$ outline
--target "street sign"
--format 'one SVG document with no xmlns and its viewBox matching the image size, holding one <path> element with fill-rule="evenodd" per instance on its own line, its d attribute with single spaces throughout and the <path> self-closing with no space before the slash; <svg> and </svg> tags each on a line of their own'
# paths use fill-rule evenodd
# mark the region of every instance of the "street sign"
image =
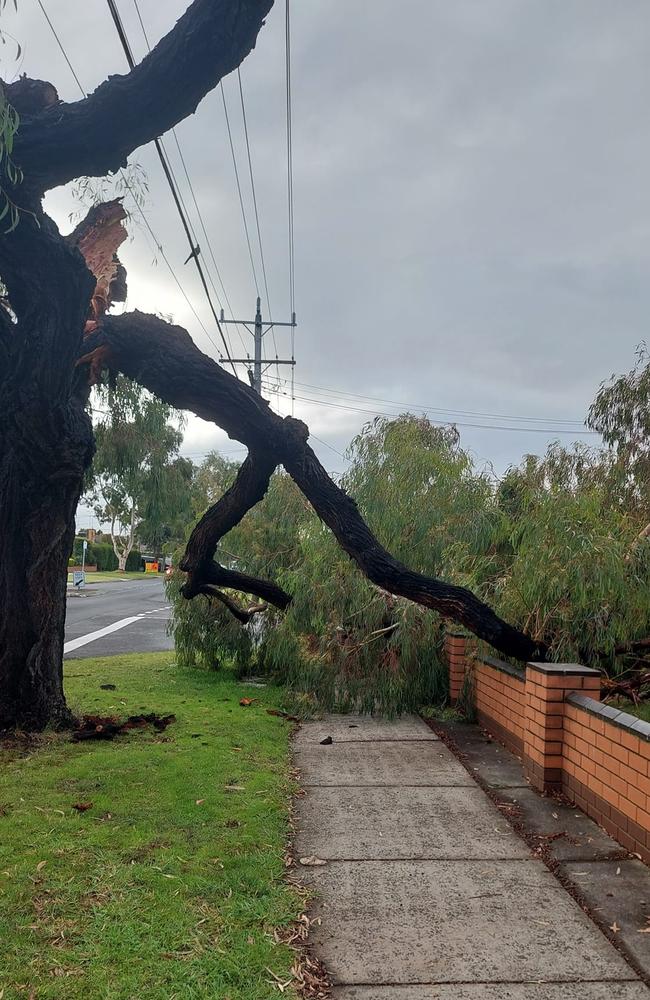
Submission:
<svg viewBox="0 0 650 1000">
<path fill-rule="evenodd" d="M 81 570 L 73 570 L 73 584 L 75 588 L 82 589 L 85 585 L 85 572 Z"/>
</svg>

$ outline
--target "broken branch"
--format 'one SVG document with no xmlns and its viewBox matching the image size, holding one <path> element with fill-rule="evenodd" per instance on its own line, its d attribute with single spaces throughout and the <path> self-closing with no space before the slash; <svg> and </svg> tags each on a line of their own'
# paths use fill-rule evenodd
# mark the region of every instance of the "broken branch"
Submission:
<svg viewBox="0 0 650 1000">
<path fill-rule="evenodd" d="M 185 330 L 155 317 L 137 312 L 104 318 L 101 329 L 87 338 L 90 346 L 110 345 L 115 367 L 177 408 L 188 409 L 225 429 L 231 437 L 246 444 L 254 456 L 227 504 L 240 519 L 248 502 L 263 481 L 271 462 L 281 462 L 310 502 L 319 517 L 332 530 L 339 543 L 372 582 L 383 589 L 427 607 L 464 626 L 504 654 L 522 660 L 542 659 L 545 648 L 506 622 L 468 590 L 409 570 L 382 547 L 363 519 L 354 500 L 331 480 L 307 442 L 309 430 L 302 422 L 289 417 L 281 418 L 247 385 L 225 372 L 218 364 L 198 350 Z M 209 522 L 203 544 L 213 544 Z M 201 547 L 199 543 L 191 559 L 201 562 Z M 216 573 L 227 573 L 232 582 L 234 572 L 217 567 Z M 266 597 L 257 590 L 250 589 L 251 578 L 247 578 L 249 592 Z M 262 466 L 260 456 L 268 456 L 267 467 Z M 227 521 L 225 515 L 219 530 Z"/>
</svg>

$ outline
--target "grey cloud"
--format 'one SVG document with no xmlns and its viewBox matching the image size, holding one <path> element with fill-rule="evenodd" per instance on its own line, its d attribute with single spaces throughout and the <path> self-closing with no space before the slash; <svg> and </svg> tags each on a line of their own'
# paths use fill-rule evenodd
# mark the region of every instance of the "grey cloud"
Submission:
<svg viewBox="0 0 650 1000">
<path fill-rule="evenodd" d="M 650 78 L 650 40 L 646 0 L 425 0 L 302 0 L 293 4 L 294 108 L 298 381 L 303 383 L 454 409 L 581 419 L 601 379 L 630 365 L 635 344 L 645 338 L 650 295 L 647 277 L 650 260 L 650 138 L 646 125 Z M 282 5 L 276 4 L 254 52 L 242 67 L 273 311 L 277 319 L 288 313 Z M 215 92 L 178 131 L 235 312 L 250 315 L 255 296 L 243 235 L 219 95 Z M 86 87 L 124 66 L 103 6 L 60 0 L 49 9 Z M 156 308 L 188 324 L 202 347 L 215 354 L 162 266 L 151 269 L 151 252 L 138 229 L 125 254 L 130 280 L 129 306 Z M 212 330 L 193 275 L 182 264 L 187 252 L 158 168 L 149 150 L 136 155 L 150 170 L 151 188 L 147 211 L 207 327 Z M 27 43 L 24 70 L 55 81 L 67 100 L 75 97 L 74 84 L 37 11 L 23 2 L 11 30 Z M 546 444 L 542 435 L 466 429 L 462 439 L 479 457 L 493 460 L 497 469 Z M 296 413 L 310 416 L 316 433 L 341 451 L 368 415 L 296 403 Z M 179 0 L 140 0 L 152 39 L 169 28 L 185 5 Z M 247 186 L 235 79 L 226 81 L 245 190 Z M 206 448 L 211 435 L 197 423 L 189 423 L 187 451 Z M 130 3 L 121 4 L 136 51 L 144 49 Z M 56 191 L 47 202 L 62 222 L 69 207 L 69 194 Z M 317 444 L 325 463 L 337 470 L 342 460 Z M 286 354 L 289 338 L 278 332 L 278 351 Z"/>
</svg>

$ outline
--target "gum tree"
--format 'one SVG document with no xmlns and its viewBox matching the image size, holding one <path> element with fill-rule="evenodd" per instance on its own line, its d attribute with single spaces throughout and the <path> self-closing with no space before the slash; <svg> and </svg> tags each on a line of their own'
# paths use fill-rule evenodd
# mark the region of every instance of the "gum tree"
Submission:
<svg viewBox="0 0 650 1000">
<path fill-rule="evenodd" d="M 188 480 L 191 476 L 190 463 L 178 456 L 178 449 L 182 441 L 182 433 L 178 424 L 182 416 L 122 375 L 99 391 L 99 418 L 94 428 L 96 450 L 85 495 L 86 502 L 91 504 L 100 522 L 110 525 L 110 535 L 119 570 L 125 570 L 128 557 L 138 538 L 153 545 L 154 554 L 160 554 L 170 522 L 175 520 L 186 504 Z"/>
<path fill-rule="evenodd" d="M 308 443 L 309 429 L 298 419 L 277 417 L 260 397 L 196 348 L 186 330 L 137 311 L 114 316 L 106 311 L 123 293 L 124 273 L 113 257 L 124 237 L 123 210 L 118 202 L 96 207 L 70 236 L 63 236 L 41 206 L 46 191 L 81 177 L 100 177 L 125 167 L 128 155 L 196 111 L 199 101 L 249 54 L 274 0 L 194 0 L 177 24 L 129 74 L 112 76 L 85 99 L 69 104 L 59 101 L 53 84 L 23 79 L 4 88 L 6 98 L 21 116 L 11 152 L 23 180 L 7 193 L 22 210 L 18 226 L 0 237 L 0 277 L 7 291 L 0 318 L 0 727 L 38 727 L 69 722 L 61 681 L 67 559 L 73 543 L 75 509 L 95 446 L 86 407 L 89 385 L 103 367 L 126 375 L 177 409 L 189 410 L 219 426 L 249 449 L 234 484 L 203 516 L 190 537 L 182 564 L 186 599 L 202 593 L 238 608 L 222 588 L 240 590 L 284 610 L 292 597 L 272 583 L 225 568 L 215 557 L 220 540 L 264 495 L 274 468 L 282 464 L 343 548 L 374 584 L 461 623 L 505 654 L 524 659 L 544 655 L 531 639 L 502 620 L 471 592 L 410 570 L 387 552 L 366 525 L 354 501 L 332 482 Z"/>
</svg>

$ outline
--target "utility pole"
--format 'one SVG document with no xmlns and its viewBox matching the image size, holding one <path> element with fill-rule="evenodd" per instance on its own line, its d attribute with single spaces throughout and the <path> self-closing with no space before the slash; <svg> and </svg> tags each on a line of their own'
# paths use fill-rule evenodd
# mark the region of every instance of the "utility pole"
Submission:
<svg viewBox="0 0 650 1000">
<path fill-rule="evenodd" d="M 280 322 L 270 321 L 264 326 L 261 311 L 261 300 L 258 295 L 256 303 L 256 312 L 254 321 L 248 320 L 226 319 L 222 308 L 220 319 L 221 324 L 242 324 L 254 338 L 254 357 L 236 358 L 231 359 L 220 357 L 221 362 L 231 361 L 235 364 L 243 364 L 247 366 L 252 387 L 260 396 L 262 393 L 262 383 L 263 365 L 265 370 L 274 365 L 286 365 L 295 366 L 295 359 L 262 358 L 262 342 L 267 333 L 276 326 L 296 327 L 296 313 L 292 313 L 291 322 Z"/>
</svg>

